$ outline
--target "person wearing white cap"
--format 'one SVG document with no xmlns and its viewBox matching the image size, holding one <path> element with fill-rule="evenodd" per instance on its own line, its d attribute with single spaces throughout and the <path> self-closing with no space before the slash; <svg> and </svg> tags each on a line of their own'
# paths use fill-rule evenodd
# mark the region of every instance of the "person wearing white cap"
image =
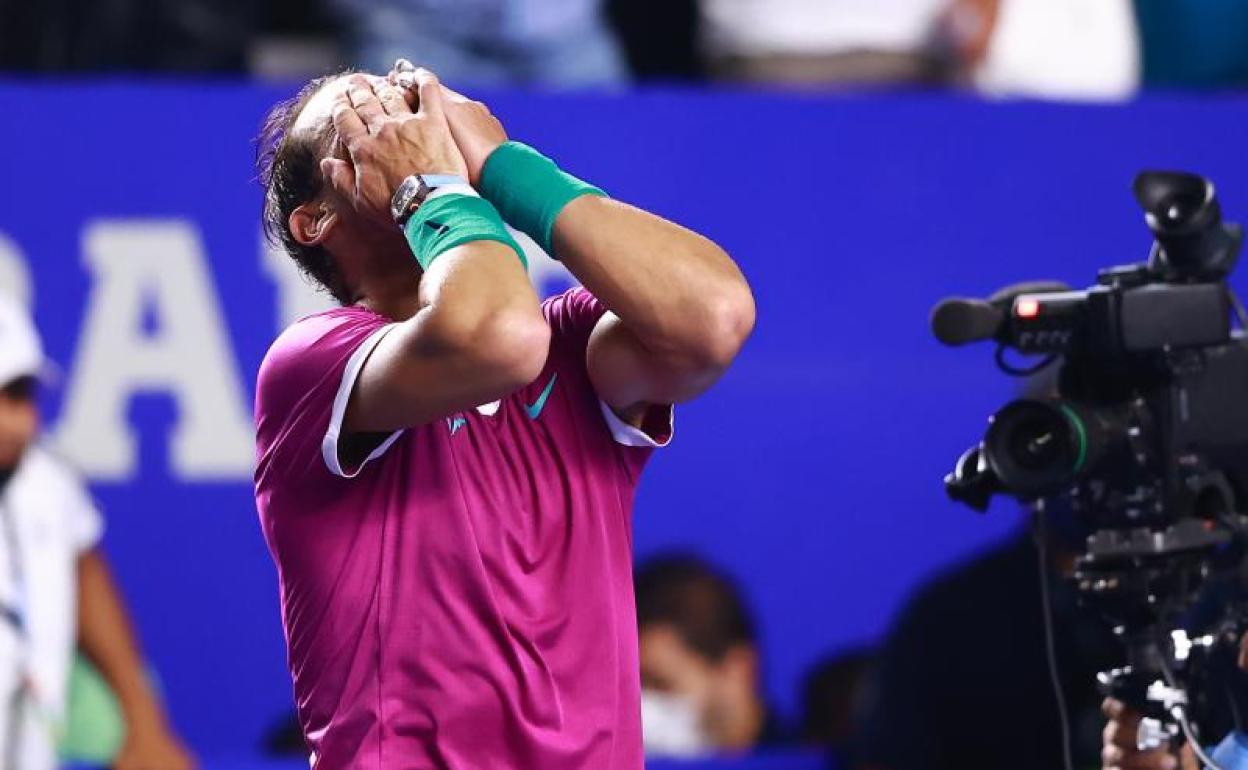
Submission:
<svg viewBox="0 0 1248 770">
<path fill-rule="evenodd" d="M 127 724 L 126 739 L 112 766 L 118 770 L 188 770 L 194 763 L 172 730 L 150 685 L 120 597 L 98 545 L 103 523 L 88 493 L 75 474 L 39 442 L 38 386 L 49 370 L 38 335 L 23 309 L 0 295 L 0 769 L 51 770 L 57 766 L 55 745 L 58 727 L 64 715 L 68 675 L 76 646 L 95 664 L 118 698 Z"/>
</svg>

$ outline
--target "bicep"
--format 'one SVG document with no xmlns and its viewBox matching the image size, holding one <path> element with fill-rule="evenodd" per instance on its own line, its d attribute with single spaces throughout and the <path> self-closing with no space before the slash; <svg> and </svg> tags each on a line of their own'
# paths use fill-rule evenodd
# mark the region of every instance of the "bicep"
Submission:
<svg viewBox="0 0 1248 770">
<path fill-rule="evenodd" d="M 613 313 L 607 312 L 599 319 L 590 336 L 586 356 L 590 380 L 598 396 L 618 413 L 627 413 L 647 404 L 674 404 L 690 400 L 708 389 L 722 374 L 722 369 L 713 369 L 678 358 L 659 355 L 647 348 L 633 332 Z"/>
<path fill-rule="evenodd" d="M 463 382 L 464 377 L 471 378 L 471 372 L 456 372 L 454 357 L 441 356 L 420 342 L 423 320 L 419 314 L 414 319 L 393 326 L 389 333 L 382 337 L 362 361 L 350 390 L 343 422 L 345 431 L 358 434 L 378 433 L 421 425 L 453 411 L 457 404 L 457 389 L 447 383 Z"/>
</svg>

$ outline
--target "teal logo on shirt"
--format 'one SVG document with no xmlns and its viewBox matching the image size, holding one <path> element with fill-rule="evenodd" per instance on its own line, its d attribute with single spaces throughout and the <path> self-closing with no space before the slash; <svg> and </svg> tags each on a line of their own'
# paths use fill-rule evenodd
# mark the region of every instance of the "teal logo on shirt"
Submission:
<svg viewBox="0 0 1248 770">
<path fill-rule="evenodd" d="M 464 427 L 467 423 L 466 417 L 456 416 L 452 418 L 448 416 L 447 421 L 449 429 L 452 436 L 460 429 Z"/>
<path fill-rule="evenodd" d="M 557 372 L 551 378 L 534 403 L 526 406 L 526 412 L 531 420 L 536 420 L 543 411 L 557 379 Z"/>
</svg>

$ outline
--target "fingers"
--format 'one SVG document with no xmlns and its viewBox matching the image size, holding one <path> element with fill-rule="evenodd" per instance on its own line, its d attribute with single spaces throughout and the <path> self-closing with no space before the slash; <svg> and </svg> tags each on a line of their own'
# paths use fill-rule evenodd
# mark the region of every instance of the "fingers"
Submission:
<svg viewBox="0 0 1248 770">
<path fill-rule="evenodd" d="M 340 140 L 348 149 L 368 134 L 368 129 L 345 95 L 338 97 L 332 113 L 332 121 Z"/>
<path fill-rule="evenodd" d="M 1138 737 L 1140 714 L 1116 699 L 1106 699 L 1100 708 L 1108 720 L 1103 732 L 1102 764 L 1106 770 L 1175 770 L 1178 766 L 1177 758 L 1164 749 L 1151 750 L 1145 752 L 1138 750 Z"/>
<path fill-rule="evenodd" d="M 370 133 L 378 131 L 385 120 L 386 112 L 367 77 L 360 75 L 352 75 L 348 80 L 346 95 L 351 106 L 365 125 Z"/>
<path fill-rule="evenodd" d="M 1110 719 L 1103 731 L 1103 742 L 1106 747 L 1112 746 L 1133 751 L 1137 751 L 1138 741 L 1138 730 L 1140 718 L 1138 714 L 1128 710 L 1122 712 L 1119 717 Z"/>
<path fill-rule="evenodd" d="M 472 102 L 474 100 L 451 88 L 443 84 L 441 88 L 445 101 L 460 103 Z"/>
<path fill-rule="evenodd" d="M 386 114 L 390 115 L 411 114 L 411 110 L 405 97 L 404 90 L 383 81 L 374 86 L 374 90 Z"/>
<path fill-rule="evenodd" d="M 1124 713 L 1127 709 L 1124 703 L 1113 698 L 1106 698 L 1101 705 L 1102 714 L 1108 719 L 1112 720 L 1116 719 Z"/>
<path fill-rule="evenodd" d="M 323 177 L 330 186 L 340 194 L 349 198 L 353 194 L 355 187 L 355 179 L 353 167 L 346 161 L 327 157 L 320 162 L 320 169 Z"/>
<path fill-rule="evenodd" d="M 415 78 L 419 101 L 419 108 L 418 115 L 426 115 L 432 118 L 443 119 L 444 117 L 441 86 L 436 75 L 425 69 L 418 69 L 415 74 Z"/>
<path fill-rule="evenodd" d="M 1125 752 L 1114 747 L 1106 747 L 1102 753 L 1103 767 L 1107 770 L 1176 770 L 1179 761 L 1172 755 L 1160 750 L 1149 751 L 1145 753 L 1137 752 Z"/>
<path fill-rule="evenodd" d="M 385 79 L 391 84 L 405 90 L 412 89 L 412 97 L 416 96 L 416 66 L 406 59 L 398 59 Z"/>
</svg>

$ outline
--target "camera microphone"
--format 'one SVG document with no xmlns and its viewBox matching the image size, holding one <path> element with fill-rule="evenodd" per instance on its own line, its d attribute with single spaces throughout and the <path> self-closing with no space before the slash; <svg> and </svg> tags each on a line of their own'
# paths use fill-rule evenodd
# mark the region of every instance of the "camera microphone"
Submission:
<svg viewBox="0 0 1248 770">
<path fill-rule="evenodd" d="M 1004 309 L 986 300 L 952 297 L 943 300 L 936 305 L 931 314 L 931 327 L 934 335 L 941 342 L 950 346 L 958 346 L 978 341 L 991 339 L 995 336 L 1005 320 L 1006 315 Z"/>
<path fill-rule="evenodd" d="M 986 300 L 982 299 L 953 297 L 944 299 L 936 305 L 931 315 L 931 326 L 934 336 L 941 342 L 950 346 L 958 346 L 984 340 L 995 339 L 1006 342 L 1009 332 L 1009 315 L 1018 296 L 1029 294 L 1043 294 L 1068 291 L 1069 287 L 1064 283 L 1053 281 L 1028 281 L 1010 285 L 999 290 Z"/>
</svg>

